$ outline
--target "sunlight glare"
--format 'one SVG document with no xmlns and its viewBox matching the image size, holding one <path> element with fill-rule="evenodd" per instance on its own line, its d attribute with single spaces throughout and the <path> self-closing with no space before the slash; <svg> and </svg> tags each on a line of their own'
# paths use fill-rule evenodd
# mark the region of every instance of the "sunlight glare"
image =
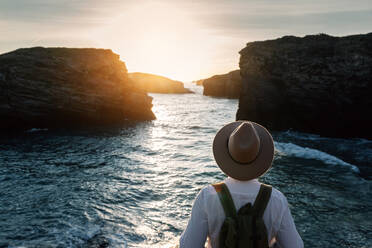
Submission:
<svg viewBox="0 0 372 248">
<path fill-rule="evenodd" d="M 201 70 L 208 62 L 208 52 L 212 52 L 209 48 L 214 41 L 184 12 L 174 6 L 157 3 L 147 3 L 140 5 L 136 5 L 115 18 L 110 22 L 97 30 L 92 34 L 96 41 L 100 47 L 107 47 L 120 54 L 122 59 L 127 65 L 129 71 L 138 71 L 157 74 L 180 80 L 192 80 L 197 75 L 201 74 Z"/>
</svg>

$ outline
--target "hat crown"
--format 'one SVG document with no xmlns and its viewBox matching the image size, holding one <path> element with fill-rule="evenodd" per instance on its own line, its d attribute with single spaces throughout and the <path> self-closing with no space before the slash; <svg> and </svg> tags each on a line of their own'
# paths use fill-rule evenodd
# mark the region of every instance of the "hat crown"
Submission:
<svg viewBox="0 0 372 248">
<path fill-rule="evenodd" d="M 251 122 L 243 122 L 232 132 L 229 138 L 228 143 L 228 150 L 232 158 L 237 162 L 244 164 L 248 164 L 254 161 L 257 157 L 259 153 L 260 149 L 260 139 L 258 134 Z"/>
</svg>

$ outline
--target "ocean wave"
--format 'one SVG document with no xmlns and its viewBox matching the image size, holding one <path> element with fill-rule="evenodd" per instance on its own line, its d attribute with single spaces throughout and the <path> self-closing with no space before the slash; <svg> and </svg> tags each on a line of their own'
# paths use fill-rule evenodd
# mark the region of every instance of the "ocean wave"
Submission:
<svg viewBox="0 0 372 248">
<path fill-rule="evenodd" d="M 46 128 L 32 128 L 28 130 L 25 131 L 28 133 L 38 132 L 43 131 L 48 131 L 48 129 Z"/>
<path fill-rule="evenodd" d="M 279 154 L 293 157 L 309 159 L 313 159 L 321 161 L 326 164 L 333 165 L 339 165 L 343 166 L 348 167 L 354 171 L 354 172 L 359 173 L 359 170 L 357 166 L 353 165 L 342 160 L 334 156 L 319 150 L 314 149 L 306 147 L 302 147 L 298 145 L 291 143 L 275 142 L 275 146 L 276 150 Z"/>
<path fill-rule="evenodd" d="M 341 140 L 345 142 L 352 142 L 358 144 L 371 144 L 372 140 L 370 140 L 362 138 L 350 138 L 330 137 L 324 137 L 317 134 L 305 133 L 297 131 L 289 130 L 285 131 L 280 134 L 287 136 L 285 137 L 292 137 L 296 139 L 312 141 L 325 141 L 323 140 L 330 141 L 336 141 Z"/>
<path fill-rule="evenodd" d="M 84 226 L 70 224 L 68 229 L 60 233 L 60 230 L 54 230 L 56 237 L 56 243 L 62 245 L 68 244 L 68 246 L 73 247 L 77 246 L 87 248 L 96 247 L 100 247 L 99 244 L 108 243 L 107 239 L 101 234 L 101 226 L 92 223 Z"/>
<path fill-rule="evenodd" d="M 291 130 L 287 130 L 287 131 L 281 133 L 289 137 L 292 137 L 297 139 L 306 140 L 316 141 L 321 140 L 328 139 L 330 138 L 322 137 L 317 134 L 304 133 L 296 131 Z"/>
</svg>

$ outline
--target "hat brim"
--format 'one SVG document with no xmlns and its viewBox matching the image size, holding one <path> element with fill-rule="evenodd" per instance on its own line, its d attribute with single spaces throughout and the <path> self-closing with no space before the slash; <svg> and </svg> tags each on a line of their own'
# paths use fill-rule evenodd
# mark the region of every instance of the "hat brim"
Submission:
<svg viewBox="0 0 372 248">
<path fill-rule="evenodd" d="M 240 163 L 234 160 L 231 156 L 228 150 L 228 142 L 230 135 L 243 121 L 237 121 L 228 124 L 219 130 L 214 139 L 213 144 L 213 153 L 217 164 L 224 173 L 229 176 L 235 179 L 243 181 L 249 180 L 257 178 L 266 173 L 269 169 L 271 167 L 274 155 L 274 145 L 272 137 L 270 133 L 262 126 L 256 123 L 251 122 L 256 130 L 260 138 L 260 150 L 258 155 L 255 160 L 247 164 Z"/>
</svg>

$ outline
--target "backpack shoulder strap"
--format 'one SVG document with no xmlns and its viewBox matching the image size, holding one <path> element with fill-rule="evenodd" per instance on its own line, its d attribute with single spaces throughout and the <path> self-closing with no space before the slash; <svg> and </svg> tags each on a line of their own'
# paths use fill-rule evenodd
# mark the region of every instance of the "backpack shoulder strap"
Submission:
<svg viewBox="0 0 372 248">
<path fill-rule="evenodd" d="M 262 184 L 261 185 L 260 189 L 253 206 L 253 210 L 257 217 L 262 218 L 263 215 L 271 196 L 272 188 L 270 185 Z"/>
<path fill-rule="evenodd" d="M 221 183 L 214 184 L 212 185 L 215 189 L 219 197 L 221 204 L 223 207 L 226 217 L 231 217 L 235 219 L 237 215 L 235 206 L 230 193 L 225 183 L 221 182 Z"/>
</svg>

